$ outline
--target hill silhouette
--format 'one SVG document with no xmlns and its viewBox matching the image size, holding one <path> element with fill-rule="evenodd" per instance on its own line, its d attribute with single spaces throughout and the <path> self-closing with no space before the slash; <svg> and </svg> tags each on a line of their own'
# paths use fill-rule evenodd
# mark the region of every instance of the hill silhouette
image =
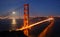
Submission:
<svg viewBox="0 0 60 37">
<path fill-rule="evenodd" d="M 0 32 L 0 37 L 28 37 L 24 35 L 23 31 L 10 31 L 12 32 L 8 31 L 4 31 Z"/>
</svg>

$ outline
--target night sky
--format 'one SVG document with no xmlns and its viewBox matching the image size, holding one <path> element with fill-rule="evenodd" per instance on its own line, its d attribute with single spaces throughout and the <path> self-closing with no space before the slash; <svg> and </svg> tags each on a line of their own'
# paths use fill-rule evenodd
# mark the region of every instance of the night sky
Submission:
<svg viewBox="0 0 60 37">
<path fill-rule="evenodd" d="M 24 3 L 29 3 L 30 7 L 30 16 L 48 16 L 52 15 L 55 16 L 59 16 L 60 14 L 60 0 L 0 0 L 0 15 L 6 15 L 10 12 L 16 11 L 17 13 L 17 15 L 23 16 L 23 9 L 24 7 L 23 8 Z M 19 7 L 20 9 L 21 10 L 17 10 Z M 15 9 L 16 9 L 16 10 L 15 10 Z"/>
</svg>

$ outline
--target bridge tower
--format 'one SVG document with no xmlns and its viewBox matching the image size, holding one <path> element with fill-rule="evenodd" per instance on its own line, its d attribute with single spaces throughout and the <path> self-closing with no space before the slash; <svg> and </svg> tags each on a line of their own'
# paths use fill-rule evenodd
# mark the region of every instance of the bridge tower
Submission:
<svg viewBox="0 0 60 37">
<path fill-rule="evenodd" d="M 24 27 L 28 26 L 29 24 L 29 4 L 24 4 Z M 27 32 L 30 30 L 26 29 L 24 30 L 24 34 L 28 36 L 29 33 Z"/>
</svg>

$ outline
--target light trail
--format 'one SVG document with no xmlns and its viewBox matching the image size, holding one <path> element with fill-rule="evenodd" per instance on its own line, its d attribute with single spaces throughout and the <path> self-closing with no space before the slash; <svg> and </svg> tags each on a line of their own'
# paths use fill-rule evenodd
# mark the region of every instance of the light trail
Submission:
<svg viewBox="0 0 60 37">
<path fill-rule="evenodd" d="M 51 23 L 40 33 L 38 37 L 46 37 L 46 34 L 51 31 L 51 29 L 54 23 L 54 20 L 51 20 Z"/>
<path fill-rule="evenodd" d="M 14 18 L 12 18 L 12 24 L 15 25 L 16 23 L 16 19 Z"/>
<path fill-rule="evenodd" d="M 49 21 L 54 19 L 52 18 L 48 18 L 48 19 L 38 22 L 34 24 L 32 24 L 29 26 L 23 27 L 19 29 L 17 29 L 17 31 L 20 30 L 22 30 L 30 28 L 38 24 L 45 23 L 43 22 Z"/>
<path fill-rule="evenodd" d="M 16 24 L 16 19 L 14 18 L 12 18 L 11 29 L 12 30 L 16 30 L 16 26 L 17 22 Z"/>
</svg>

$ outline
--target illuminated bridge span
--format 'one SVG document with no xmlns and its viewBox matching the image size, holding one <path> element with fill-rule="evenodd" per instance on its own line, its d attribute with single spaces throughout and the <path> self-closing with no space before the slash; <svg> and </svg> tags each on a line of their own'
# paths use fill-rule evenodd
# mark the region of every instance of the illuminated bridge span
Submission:
<svg viewBox="0 0 60 37">
<path fill-rule="evenodd" d="M 30 26 L 23 27 L 19 29 L 16 30 L 24 30 L 32 27 L 37 25 L 38 24 L 45 23 L 43 22 L 54 20 L 54 18 L 48 18 L 48 19 L 41 21 L 38 22 L 34 24 L 28 25 Z"/>
<path fill-rule="evenodd" d="M 49 18 L 38 22 L 25 27 L 23 27 L 19 29 L 15 30 L 17 31 L 22 30 L 24 31 L 25 29 L 29 29 L 34 26 L 37 26 L 39 23 L 41 26 L 41 23 L 47 22 L 47 21 L 51 23 L 40 33 L 38 37 L 46 37 L 46 35 L 51 29 L 54 23 L 54 18 L 52 17 Z M 29 35 L 28 37 L 30 37 Z"/>
</svg>

